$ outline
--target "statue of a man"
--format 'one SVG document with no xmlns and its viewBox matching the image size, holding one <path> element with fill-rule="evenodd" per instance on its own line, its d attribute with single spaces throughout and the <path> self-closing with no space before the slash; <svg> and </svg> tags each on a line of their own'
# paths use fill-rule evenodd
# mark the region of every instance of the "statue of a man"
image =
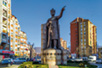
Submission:
<svg viewBox="0 0 102 68">
<path fill-rule="evenodd" d="M 46 24 L 47 33 L 46 31 L 47 36 L 46 38 L 47 40 L 46 42 L 47 44 L 46 43 L 47 47 L 48 48 L 61 49 L 60 38 L 59 25 L 59 24 L 58 20 L 62 17 L 63 13 L 63 12 L 65 9 L 65 7 L 63 7 L 59 16 L 55 16 L 55 10 L 53 8 L 50 12 L 52 17 L 48 19 L 47 23 Z"/>
</svg>

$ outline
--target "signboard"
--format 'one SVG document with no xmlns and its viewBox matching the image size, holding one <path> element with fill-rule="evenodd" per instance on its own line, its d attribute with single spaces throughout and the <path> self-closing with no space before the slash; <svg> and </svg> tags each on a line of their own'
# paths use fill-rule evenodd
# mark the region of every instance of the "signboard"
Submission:
<svg viewBox="0 0 102 68">
<path fill-rule="evenodd" d="M 14 52 L 12 51 L 2 51 L 2 53 L 7 54 L 14 54 Z"/>
</svg>

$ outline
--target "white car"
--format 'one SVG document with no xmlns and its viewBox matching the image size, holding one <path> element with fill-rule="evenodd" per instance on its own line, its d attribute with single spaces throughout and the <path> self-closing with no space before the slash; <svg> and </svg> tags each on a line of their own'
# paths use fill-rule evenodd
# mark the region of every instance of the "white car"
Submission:
<svg viewBox="0 0 102 68">
<path fill-rule="evenodd" d="M 83 59 L 75 59 L 75 61 L 83 61 Z"/>
<path fill-rule="evenodd" d="M 96 62 L 97 63 L 102 63 L 102 60 L 101 59 L 97 59 Z"/>
<path fill-rule="evenodd" d="M 14 58 L 14 63 L 21 63 L 26 62 L 26 59 L 24 58 L 16 58 L 15 60 Z"/>
<path fill-rule="evenodd" d="M 96 58 L 98 57 L 94 56 L 89 56 L 89 57 L 88 61 L 91 62 L 96 62 Z"/>
</svg>

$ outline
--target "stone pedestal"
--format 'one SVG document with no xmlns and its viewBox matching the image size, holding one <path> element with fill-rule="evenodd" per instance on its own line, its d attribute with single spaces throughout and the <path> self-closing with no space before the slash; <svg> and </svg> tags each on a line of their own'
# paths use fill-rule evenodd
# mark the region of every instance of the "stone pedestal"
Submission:
<svg viewBox="0 0 102 68">
<path fill-rule="evenodd" d="M 67 64 L 67 58 L 66 51 L 57 49 L 47 49 L 43 51 L 42 57 L 42 61 L 41 62 L 45 64 L 56 65 L 63 64 Z"/>
<path fill-rule="evenodd" d="M 66 50 L 62 50 L 62 56 L 61 54 L 62 58 L 62 60 L 63 62 L 61 63 L 66 65 L 67 63 L 67 51 Z"/>
</svg>

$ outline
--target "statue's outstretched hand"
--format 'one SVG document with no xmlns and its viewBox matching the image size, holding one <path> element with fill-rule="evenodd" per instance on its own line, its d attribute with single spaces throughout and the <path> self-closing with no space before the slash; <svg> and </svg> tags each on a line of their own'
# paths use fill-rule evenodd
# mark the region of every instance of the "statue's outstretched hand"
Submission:
<svg viewBox="0 0 102 68">
<path fill-rule="evenodd" d="M 65 5 L 62 9 L 62 11 L 64 11 L 66 6 Z"/>
</svg>

